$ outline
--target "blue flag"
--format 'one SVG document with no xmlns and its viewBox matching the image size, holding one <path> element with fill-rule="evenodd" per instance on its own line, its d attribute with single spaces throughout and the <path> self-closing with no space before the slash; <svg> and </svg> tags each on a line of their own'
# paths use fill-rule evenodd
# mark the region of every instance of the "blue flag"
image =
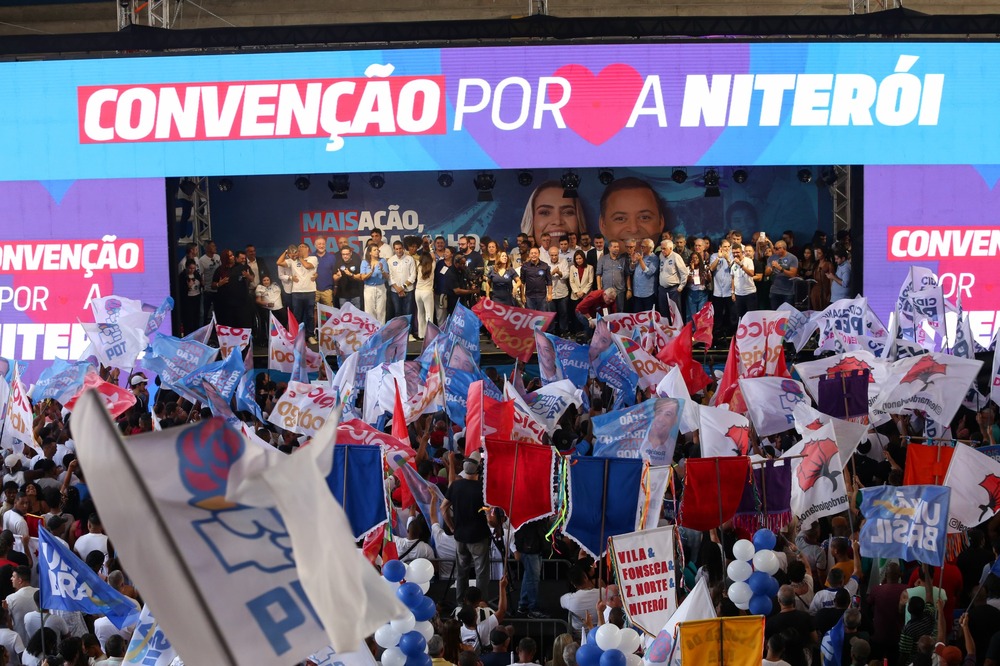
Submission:
<svg viewBox="0 0 1000 666">
<path fill-rule="evenodd" d="M 245 372 L 239 381 L 236 393 L 236 405 L 238 410 L 245 410 L 250 412 L 258 421 L 264 421 L 263 413 L 255 399 L 255 393 L 256 387 L 254 371 L 252 369 Z"/>
<path fill-rule="evenodd" d="M 335 445 L 332 469 L 326 479 L 327 485 L 346 513 L 355 537 L 359 539 L 388 519 L 383 472 L 383 456 L 381 447 L 366 445 Z"/>
<path fill-rule="evenodd" d="M 93 367 L 85 361 L 71 362 L 61 359 L 55 359 L 50 367 L 43 370 L 36 383 L 31 398 L 36 402 L 46 399 L 53 399 L 63 403 L 83 385 L 85 376 L 88 368 Z"/>
<path fill-rule="evenodd" d="M 571 380 L 576 387 L 583 388 L 586 384 L 590 373 L 589 352 L 589 347 L 546 333 L 546 337 L 550 340 L 555 350 L 559 365 L 565 377 Z"/>
<path fill-rule="evenodd" d="M 916 561 L 940 567 L 944 562 L 951 488 L 926 485 L 910 486 L 883 486 L 862 489 L 861 511 L 866 519 L 859 536 L 862 557 L 897 558 L 908 561 Z"/>
<path fill-rule="evenodd" d="M 144 333 L 148 337 L 158 330 L 163 323 L 167 315 L 172 309 L 174 305 L 174 300 L 168 296 L 164 301 L 151 315 L 147 322 Z"/>
<path fill-rule="evenodd" d="M 591 556 L 598 558 L 606 552 L 608 537 L 636 531 L 636 517 L 644 463 L 637 459 L 617 459 L 584 457 L 576 459 L 570 470 L 569 513 L 564 529 L 565 533 L 584 548 Z"/>
<path fill-rule="evenodd" d="M 50 610 L 79 611 L 86 614 L 105 615 L 119 630 L 137 622 L 140 610 L 136 603 L 113 588 L 107 583 L 56 537 L 40 526 L 39 531 L 39 582 L 41 607 Z"/>
<path fill-rule="evenodd" d="M 390 363 L 405 360 L 407 340 L 409 335 L 411 315 L 404 315 L 390 320 L 363 343 L 357 351 L 357 363 L 355 377 L 355 384 L 364 387 L 366 374 L 384 363 Z"/>
<path fill-rule="evenodd" d="M 183 378 L 214 359 L 219 351 L 193 339 L 182 339 L 171 336 L 157 335 L 151 343 L 149 352 L 143 359 L 143 366 L 160 376 L 162 387 L 173 390 Z"/>
<path fill-rule="evenodd" d="M 842 615 L 837 624 L 826 633 L 821 642 L 821 654 L 823 666 L 841 666 L 842 662 L 842 653 L 845 636 L 844 618 Z"/>
<path fill-rule="evenodd" d="M 208 364 L 193 371 L 176 383 L 175 390 L 194 402 L 208 403 L 208 398 L 203 389 L 204 382 L 211 384 L 222 398 L 227 401 L 231 399 L 244 372 L 244 362 L 241 350 L 234 346 L 226 359 Z"/>
<path fill-rule="evenodd" d="M 593 456 L 619 458 L 643 458 L 655 466 L 670 465 L 673 460 L 683 400 L 671 398 L 658 398 L 645 401 L 627 409 L 608 412 L 593 418 L 594 446 Z"/>
<path fill-rule="evenodd" d="M 457 303 L 454 312 L 450 315 L 444 328 L 441 333 L 451 336 L 468 351 L 478 365 L 480 361 L 480 339 L 479 334 L 482 324 L 477 315 L 460 303 Z M 446 356 L 443 360 L 448 364 L 450 358 Z"/>
</svg>

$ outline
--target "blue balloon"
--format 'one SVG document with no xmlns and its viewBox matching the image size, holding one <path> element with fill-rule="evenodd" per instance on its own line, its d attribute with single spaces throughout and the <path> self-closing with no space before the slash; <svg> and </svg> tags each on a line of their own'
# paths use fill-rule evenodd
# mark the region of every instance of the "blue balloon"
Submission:
<svg viewBox="0 0 1000 666">
<path fill-rule="evenodd" d="M 769 550 L 773 550 L 775 547 L 777 542 L 775 534 L 769 529 L 763 528 L 756 531 L 752 539 L 756 551 Z"/>
<path fill-rule="evenodd" d="M 762 615 L 766 616 L 770 614 L 772 609 L 772 602 L 770 597 L 755 594 L 749 601 L 749 611 L 755 615 Z"/>
<path fill-rule="evenodd" d="M 588 633 L 588 642 L 580 647 L 577 652 L 577 662 L 578 666 L 600 666 L 603 651 L 597 645 L 595 640 L 591 640 Z"/>
<path fill-rule="evenodd" d="M 747 581 L 754 595 L 761 595 L 768 596 L 768 594 L 771 576 L 761 571 L 755 571 Z"/>
<path fill-rule="evenodd" d="M 773 575 L 768 575 L 766 595 L 771 598 L 775 597 L 777 595 L 779 587 L 779 583 Z"/>
<path fill-rule="evenodd" d="M 405 666 L 431 666 L 432 662 L 432 658 L 428 655 L 424 653 L 412 656 L 407 656 Z"/>
<path fill-rule="evenodd" d="M 590 630 L 587 635 L 587 644 L 591 644 L 598 648 L 599 651 L 604 652 L 597 646 L 596 637 L 596 633 L 599 626 L 596 626 Z"/>
<path fill-rule="evenodd" d="M 421 600 L 415 606 L 412 610 L 414 617 L 417 622 L 430 621 L 436 614 L 437 610 L 436 605 L 431 597 L 423 596 Z"/>
<path fill-rule="evenodd" d="M 413 630 L 402 635 L 399 641 L 398 646 L 403 653 L 410 657 L 417 657 L 425 652 L 426 648 L 426 640 L 419 631 Z"/>
<path fill-rule="evenodd" d="M 425 597 L 419 585 L 415 583 L 408 582 L 402 584 L 397 590 L 397 598 L 411 610 Z"/>
<path fill-rule="evenodd" d="M 383 564 L 382 573 L 383 576 L 387 581 L 395 583 L 400 582 L 405 577 L 406 569 L 406 565 L 399 560 L 391 560 Z"/>
<path fill-rule="evenodd" d="M 600 658 L 599 666 L 626 666 L 627 662 L 627 659 L 624 653 L 616 649 L 604 651 Z"/>
</svg>

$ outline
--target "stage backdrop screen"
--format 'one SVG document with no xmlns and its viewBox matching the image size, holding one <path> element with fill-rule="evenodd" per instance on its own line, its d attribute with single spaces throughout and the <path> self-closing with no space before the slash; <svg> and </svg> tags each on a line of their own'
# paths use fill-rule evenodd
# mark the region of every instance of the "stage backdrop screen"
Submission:
<svg viewBox="0 0 1000 666">
<path fill-rule="evenodd" d="M 363 248 L 374 226 L 382 230 L 389 243 L 409 235 L 444 236 L 448 244 L 457 246 L 459 235 L 493 238 L 501 245 L 506 238 L 512 250 L 522 230 L 541 244 L 541 233 L 549 232 L 555 245 L 564 233 L 602 233 L 607 239 L 658 238 L 664 229 L 676 234 L 722 236 L 730 229 L 739 229 L 748 241 L 751 234 L 761 230 L 778 239 L 784 230 L 793 230 L 798 245 L 808 244 L 817 228 L 831 234 L 831 197 L 828 187 L 799 181 L 796 167 L 750 167 L 745 183 L 736 183 L 728 166 L 722 170 L 718 197 L 706 197 L 702 169 L 689 168 L 687 181 L 680 185 L 671 179 L 672 169 L 613 169 L 614 183 L 637 178 L 649 184 L 664 202 L 664 222 L 640 227 L 618 227 L 610 214 L 602 221 L 599 205 L 605 188 L 596 169 L 574 170 L 580 180 L 577 199 L 565 199 L 560 180 L 565 170 L 530 170 L 531 185 L 521 186 L 518 171 L 497 171 L 491 201 L 478 201 L 473 182 L 476 171 L 453 172 L 451 187 L 440 187 L 437 172 L 384 173 L 384 186 L 377 190 L 368 185 L 368 174 L 351 174 L 347 199 L 332 199 L 327 184 L 329 175 L 313 175 L 308 190 L 298 191 L 291 176 L 234 177 L 228 192 L 212 187 L 213 236 L 221 248 L 239 249 L 253 243 L 260 255 L 272 261 L 290 243 L 306 242 L 311 248 L 318 237 L 330 241 L 347 237 L 356 250 Z M 821 167 L 812 167 L 818 177 Z"/>
<path fill-rule="evenodd" d="M 963 308 L 969 314 L 972 331 L 980 345 L 986 346 L 1000 321 L 1000 242 L 1000 190 L 996 187 L 1000 174 L 1000 166 L 952 166 L 873 166 L 865 168 L 864 208 L 865 228 L 864 239 L 865 283 L 863 292 L 876 312 L 887 322 L 902 283 L 911 265 L 926 266 L 938 274 L 946 298 L 954 302 L 960 294 Z"/>
<path fill-rule="evenodd" d="M 0 345 L 0 357 L 27 363 L 26 381 L 30 383 L 56 358 L 76 360 L 87 346 L 87 337 L 78 322 L 93 322 L 90 299 L 111 294 L 140 300 L 156 307 L 170 292 L 164 186 L 163 179 L 139 179 L 131 180 L 108 180 L 0 182 Z M 169 331 L 169 317 L 162 330 Z"/>
</svg>

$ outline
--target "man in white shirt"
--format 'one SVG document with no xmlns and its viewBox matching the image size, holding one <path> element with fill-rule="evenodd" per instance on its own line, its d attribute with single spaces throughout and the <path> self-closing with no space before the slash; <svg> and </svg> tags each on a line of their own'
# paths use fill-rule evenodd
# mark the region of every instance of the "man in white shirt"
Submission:
<svg viewBox="0 0 1000 666">
<path fill-rule="evenodd" d="M 847 590 L 852 597 L 857 594 L 859 584 L 859 580 L 857 576 L 851 576 L 849 580 L 844 581 L 844 574 L 842 569 L 831 569 L 828 574 L 827 579 L 827 588 L 816 592 L 810 605 L 808 611 L 811 615 L 815 615 L 821 608 L 832 608 L 834 605 L 834 599 L 838 590 L 842 588 Z"/>
<path fill-rule="evenodd" d="M 661 314 L 669 316 L 670 310 L 667 304 L 667 299 L 671 300 L 680 310 L 681 306 L 681 293 L 685 287 L 689 272 L 682 256 L 675 251 L 674 244 L 670 239 L 661 241 L 661 250 L 658 280 L 659 287 L 658 294 L 658 308 Z"/>
<path fill-rule="evenodd" d="M 205 250 L 205 254 L 198 259 L 198 268 L 201 273 L 204 287 L 203 294 L 204 321 L 207 323 L 213 310 L 216 293 L 216 289 L 212 288 L 215 274 L 221 265 L 221 257 L 217 254 L 215 241 L 208 241 Z"/>
<path fill-rule="evenodd" d="M 552 296 L 551 307 L 557 313 L 555 331 L 556 335 L 564 335 L 569 333 L 570 318 L 569 297 L 569 288 L 568 284 L 570 267 L 568 262 L 564 259 L 558 247 L 552 246 L 549 250 L 549 260 L 552 288 Z"/>
<path fill-rule="evenodd" d="M 81 559 L 85 561 L 90 553 L 96 550 L 101 552 L 107 557 L 107 547 L 108 539 L 107 535 L 103 533 L 103 527 L 97 514 L 92 514 L 88 519 L 88 533 L 83 535 L 77 539 L 74 545 L 74 549 Z"/>
<path fill-rule="evenodd" d="M 736 243 L 732 248 L 732 257 L 731 266 L 733 285 L 733 294 L 735 306 L 735 317 L 738 322 L 746 312 L 757 309 L 753 306 L 757 301 L 756 293 L 756 284 L 754 280 L 754 266 L 753 259 L 745 254 L 744 247 Z"/>
<path fill-rule="evenodd" d="M 467 646 L 484 650 L 490 645 L 490 633 L 497 628 L 506 616 L 507 608 L 507 577 L 503 576 L 499 582 L 499 598 L 496 612 L 480 621 L 480 615 L 475 606 L 463 606 L 458 612 L 457 616 L 462 625 L 460 632 L 462 642 Z"/>
<path fill-rule="evenodd" d="M 383 241 L 383 234 L 381 230 L 377 229 L 373 229 L 371 233 L 370 244 L 379 248 L 379 256 L 383 259 L 390 259 L 393 255 L 393 247 Z"/>
<path fill-rule="evenodd" d="M 291 306 L 293 314 L 300 325 L 305 326 L 309 343 L 315 345 L 317 341 L 314 334 L 314 316 L 316 299 L 317 263 L 315 259 L 309 256 L 309 247 L 304 243 L 300 243 L 297 249 L 297 254 L 295 258 L 288 257 L 288 250 L 280 256 L 277 262 L 278 267 L 286 267 L 291 269 Z"/>
<path fill-rule="evenodd" d="M 30 637 L 26 633 L 24 622 L 25 615 L 29 612 L 38 610 L 34 597 L 37 588 L 30 586 L 31 570 L 28 566 L 21 565 L 16 568 L 11 577 L 11 583 L 16 591 L 6 597 L 6 605 L 11 617 L 12 627 L 26 645 Z"/>
<path fill-rule="evenodd" d="M 583 624 L 587 614 L 596 611 L 596 605 L 601 596 L 599 590 L 583 568 L 577 565 L 570 570 L 569 579 L 576 591 L 562 595 L 560 602 L 561 607 L 569 611 L 574 635 L 579 638 L 583 629 Z"/>
<path fill-rule="evenodd" d="M 26 493 L 23 490 L 18 493 L 13 509 L 5 513 L 3 517 L 2 526 L 4 530 L 8 530 L 15 536 L 14 550 L 21 553 L 27 553 L 27 544 L 30 537 L 27 523 L 24 516 L 27 514 L 29 504 Z"/>
<path fill-rule="evenodd" d="M 10 624 L 9 615 L 6 609 L 0 604 L 0 646 L 3 646 L 7 652 L 7 661 L 2 664 L 2 666 L 19 666 L 21 663 L 20 658 L 25 649 L 25 645 L 20 636 L 13 630 L 9 628 Z"/>
<path fill-rule="evenodd" d="M 389 291 L 390 299 L 395 316 L 412 315 L 414 299 L 414 292 L 416 281 L 416 263 L 412 256 L 406 254 L 402 241 L 394 241 L 393 246 L 393 253 L 387 261 L 389 269 Z"/>
</svg>

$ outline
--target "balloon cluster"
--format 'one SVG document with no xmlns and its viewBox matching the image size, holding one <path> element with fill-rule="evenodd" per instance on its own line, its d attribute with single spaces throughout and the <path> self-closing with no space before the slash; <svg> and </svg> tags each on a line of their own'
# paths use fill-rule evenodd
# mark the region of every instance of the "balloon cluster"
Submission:
<svg viewBox="0 0 1000 666">
<path fill-rule="evenodd" d="M 426 594 L 435 570 L 428 559 L 420 558 L 414 560 L 407 565 L 398 560 L 391 560 L 383 564 L 382 574 L 386 581 L 396 586 L 396 596 L 410 611 L 402 618 L 398 618 L 378 628 L 374 634 L 375 642 L 384 649 L 381 660 L 382 666 L 430 666 L 432 659 L 427 653 L 427 642 L 434 634 L 434 628 L 430 621 L 436 613 L 436 603 Z"/>
<path fill-rule="evenodd" d="M 772 599 L 777 593 L 779 586 L 773 574 L 778 571 L 780 564 L 773 549 L 777 542 L 775 534 L 770 529 L 760 529 L 753 536 L 753 541 L 742 539 L 736 542 L 733 548 L 734 560 L 728 565 L 727 574 L 733 582 L 728 589 L 728 598 L 741 610 L 747 610 L 756 615 L 769 615 L 772 609 Z"/>
<path fill-rule="evenodd" d="M 621 629 L 609 622 L 593 629 L 588 633 L 587 642 L 578 649 L 577 656 L 577 666 L 641 666 L 642 658 L 634 653 L 639 649 L 641 642 L 641 635 L 631 628 Z"/>
</svg>

